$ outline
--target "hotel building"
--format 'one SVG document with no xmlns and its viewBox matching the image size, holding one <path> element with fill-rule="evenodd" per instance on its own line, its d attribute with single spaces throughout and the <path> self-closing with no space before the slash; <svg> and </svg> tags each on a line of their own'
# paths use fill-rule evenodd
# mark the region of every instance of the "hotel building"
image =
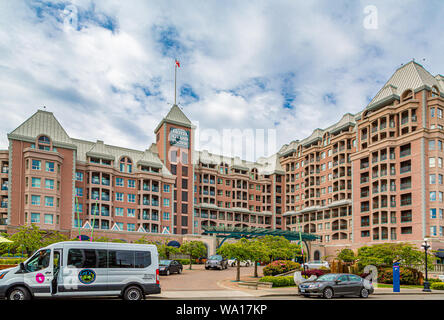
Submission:
<svg viewBox="0 0 444 320">
<path fill-rule="evenodd" d="M 204 226 L 252 227 L 301 231 L 319 235 L 320 239 L 311 244 L 312 259 L 335 254 L 336 250 L 346 247 L 354 249 L 363 245 L 407 240 L 419 246 L 424 238 L 429 238 L 433 249 L 444 248 L 443 192 L 444 90 L 444 76 L 432 75 L 420 65 L 412 61 L 398 69 L 365 108 L 356 114 L 347 113 L 336 123 L 324 129 L 316 129 L 309 137 L 286 144 L 274 155 L 252 162 L 194 150 L 194 125 L 175 104 L 155 129 L 156 142 L 144 151 L 109 145 L 99 140 L 94 142 L 76 139 L 68 135 L 52 113 L 39 110 L 9 135 L 9 149 L 0 152 L 0 231 L 13 232 L 18 226 L 33 223 L 44 229 L 57 230 L 75 236 L 78 226 L 83 230 L 93 230 L 96 234 L 133 240 L 145 235 L 182 235 L 201 234 Z"/>
</svg>

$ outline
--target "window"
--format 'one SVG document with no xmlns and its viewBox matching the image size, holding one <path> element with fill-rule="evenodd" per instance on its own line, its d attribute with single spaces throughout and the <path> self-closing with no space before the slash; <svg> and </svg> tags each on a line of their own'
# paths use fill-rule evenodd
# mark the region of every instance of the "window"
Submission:
<svg viewBox="0 0 444 320">
<path fill-rule="evenodd" d="M 429 150 L 435 150 L 435 140 L 429 140 Z"/>
<path fill-rule="evenodd" d="M 436 208 L 431 208 L 430 211 L 430 218 L 432 219 L 436 219 Z"/>
<path fill-rule="evenodd" d="M 79 204 L 81 203 L 77 204 L 77 211 L 75 211 L 80 213 L 83 212 L 83 204 Z"/>
<path fill-rule="evenodd" d="M 120 201 L 123 202 L 124 198 L 124 194 L 122 193 L 116 192 L 116 201 Z"/>
<path fill-rule="evenodd" d="M 188 184 L 187 185 L 188 180 L 186 179 L 182 179 L 182 187 L 183 189 L 187 189 L 188 187 L 187 188 Z"/>
<path fill-rule="evenodd" d="M 119 230 L 123 231 L 124 229 L 124 224 L 121 222 L 117 222 L 116 225 L 119 229 Z M 122 210 L 122 216 L 123 214 L 123 208 Z"/>
<path fill-rule="evenodd" d="M 430 117 L 433 118 L 435 117 L 435 108 L 431 108 L 430 111 Z"/>
<path fill-rule="evenodd" d="M 135 266 L 135 252 L 133 251 L 117 250 L 109 250 L 108 253 L 108 258 L 109 268 L 134 268 Z"/>
<path fill-rule="evenodd" d="M 54 172 L 54 162 L 48 162 L 48 160 L 45 164 L 46 166 L 46 171 L 49 172 Z"/>
<path fill-rule="evenodd" d="M 40 188 L 41 184 L 41 179 L 39 178 L 34 178 L 33 176 L 32 181 L 32 185 L 30 185 L 34 188 Z"/>
<path fill-rule="evenodd" d="M 47 224 L 53 224 L 53 215 L 51 214 L 45 214 L 44 217 L 44 223 Z"/>
<path fill-rule="evenodd" d="M 79 181 L 83 181 L 83 173 L 81 172 L 76 172 L 76 180 Z"/>
<path fill-rule="evenodd" d="M 53 207 L 54 205 L 54 198 L 52 197 L 45 196 L 45 206 L 49 207 Z"/>
<path fill-rule="evenodd" d="M 135 188 L 135 180 L 129 179 L 128 182 L 128 188 Z"/>
<path fill-rule="evenodd" d="M 25 267 L 27 271 L 31 272 L 35 272 L 46 268 L 49 266 L 50 256 L 51 250 L 47 249 L 46 250 L 42 250 L 34 254 L 34 256 L 27 262 Z"/>
<path fill-rule="evenodd" d="M 32 160 L 32 169 L 35 170 L 41 170 L 41 161 L 39 160 Z"/>
<path fill-rule="evenodd" d="M 129 208 L 127 210 L 127 216 L 130 217 L 135 217 L 135 209 Z"/>
<path fill-rule="evenodd" d="M 40 223 L 40 214 L 38 213 L 31 213 L 31 223 Z"/>
<path fill-rule="evenodd" d="M 34 195 L 32 195 L 31 198 L 31 204 L 33 205 L 40 206 L 40 196 Z"/>
<path fill-rule="evenodd" d="M 170 192 L 170 185 L 166 184 L 164 184 L 164 192 Z"/>
<path fill-rule="evenodd" d="M 107 268 L 107 250 L 101 249 L 69 249 L 67 263 L 68 267 L 80 269 L 89 268 Z"/>
<path fill-rule="evenodd" d="M 183 151 L 182 152 L 181 154 L 182 158 L 182 164 L 186 165 L 187 163 L 188 165 L 188 153 Z"/>
<path fill-rule="evenodd" d="M 164 207 L 169 207 L 170 203 L 170 200 L 166 198 L 164 200 Z"/>
<path fill-rule="evenodd" d="M 436 201 L 436 191 L 430 191 L 430 201 Z"/>
<path fill-rule="evenodd" d="M 53 190 L 54 188 L 54 180 L 50 179 L 45 179 L 45 188 L 48 189 Z"/>
<path fill-rule="evenodd" d="M 127 223 L 127 231 L 135 232 L 133 231 L 135 231 L 135 224 L 133 223 Z"/>
<path fill-rule="evenodd" d="M 115 210 L 115 216 L 123 216 L 123 208 L 116 207 Z"/>
<path fill-rule="evenodd" d="M 135 194 L 128 194 L 127 196 L 129 204 L 130 203 L 135 203 L 136 200 L 135 199 L 136 195 L 135 197 Z"/>
<path fill-rule="evenodd" d="M 120 167 L 119 165 L 120 172 L 123 172 L 132 173 L 132 162 L 130 158 L 128 157 L 122 157 L 120 161 Z"/>
<path fill-rule="evenodd" d="M 434 174 L 430 174 L 429 177 L 429 183 L 432 184 L 436 184 L 436 175 Z"/>
<path fill-rule="evenodd" d="M 429 160 L 429 167 L 435 167 L 435 158 L 434 157 L 430 157 Z"/>
<path fill-rule="evenodd" d="M 435 226 L 431 226 L 430 228 L 430 232 L 432 236 L 436 236 L 437 234 L 437 227 Z"/>
<path fill-rule="evenodd" d="M 83 188 L 76 188 L 76 196 L 81 197 L 83 196 Z"/>
<path fill-rule="evenodd" d="M 120 186 L 122 187 L 124 186 L 124 182 L 123 178 L 116 178 L 116 186 Z"/>
<path fill-rule="evenodd" d="M 163 215 L 163 220 L 170 220 L 170 213 L 168 212 L 164 212 Z"/>
</svg>

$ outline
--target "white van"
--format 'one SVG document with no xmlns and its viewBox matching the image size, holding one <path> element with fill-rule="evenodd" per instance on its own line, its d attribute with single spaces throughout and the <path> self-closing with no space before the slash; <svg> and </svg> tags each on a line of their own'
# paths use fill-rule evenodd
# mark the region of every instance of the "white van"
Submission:
<svg viewBox="0 0 444 320">
<path fill-rule="evenodd" d="M 37 251 L 34 255 L 18 266 L 10 269 L 0 270 L 0 297 L 12 300 L 26 300 L 35 297 L 62 297 L 85 296 L 119 296 L 126 300 L 143 300 L 146 294 L 157 294 L 161 292 L 159 281 L 158 254 L 156 245 L 114 243 L 79 241 L 66 241 L 52 244 Z"/>
</svg>

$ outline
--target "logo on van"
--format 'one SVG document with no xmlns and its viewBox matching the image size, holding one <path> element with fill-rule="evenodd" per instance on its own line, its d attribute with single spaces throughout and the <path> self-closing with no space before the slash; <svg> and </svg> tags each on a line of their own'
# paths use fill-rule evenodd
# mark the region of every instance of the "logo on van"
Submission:
<svg viewBox="0 0 444 320">
<path fill-rule="evenodd" d="M 78 277 L 79 281 L 84 284 L 90 284 L 94 282 L 96 278 L 96 274 L 93 270 L 89 269 L 84 269 L 80 271 Z"/>
</svg>

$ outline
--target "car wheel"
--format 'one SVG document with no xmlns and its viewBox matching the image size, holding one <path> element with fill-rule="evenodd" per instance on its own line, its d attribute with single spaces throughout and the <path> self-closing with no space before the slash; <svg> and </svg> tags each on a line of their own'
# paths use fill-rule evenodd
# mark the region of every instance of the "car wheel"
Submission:
<svg viewBox="0 0 444 320">
<path fill-rule="evenodd" d="M 209 270 L 209 267 L 205 267 L 206 270 Z"/>
<path fill-rule="evenodd" d="M 250 265 L 250 263 L 248 262 L 246 262 L 246 267 L 249 267 Z"/>
<path fill-rule="evenodd" d="M 178 270 L 178 274 L 181 274 L 182 272 L 182 268 L 179 268 Z"/>
<path fill-rule="evenodd" d="M 167 269 L 166 274 L 166 276 L 169 276 L 170 275 L 170 271 L 171 270 Z"/>
<path fill-rule="evenodd" d="M 231 265 L 231 267 L 235 267 L 235 263 L 233 262 Z"/>
<path fill-rule="evenodd" d="M 9 300 L 30 300 L 31 298 L 31 296 L 29 292 L 26 288 L 22 287 L 16 287 L 9 291 L 7 298 Z"/>
<path fill-rule="evenodd" d="M 325 289 L 324 289 L 323 293 L 323 297 L 327 299 L 331 299 L 333 296 L 333 290 L 331 288 L 327 288 Z"/>
<path fill-rule="evenodd" d="M 131 286 L 125 290 L 123 297 L 124 300 L 140 300 L 144 299 L 143 293 L 142 292 L 140 288 L 136 286 Z"/>
<path fill-rule="evenodd" d="M 362 288 L 360 292 L 360 297 L 363 298 L 368 298 L 369 294 L 369 292 L 366 288 Z"/>
</svg>

